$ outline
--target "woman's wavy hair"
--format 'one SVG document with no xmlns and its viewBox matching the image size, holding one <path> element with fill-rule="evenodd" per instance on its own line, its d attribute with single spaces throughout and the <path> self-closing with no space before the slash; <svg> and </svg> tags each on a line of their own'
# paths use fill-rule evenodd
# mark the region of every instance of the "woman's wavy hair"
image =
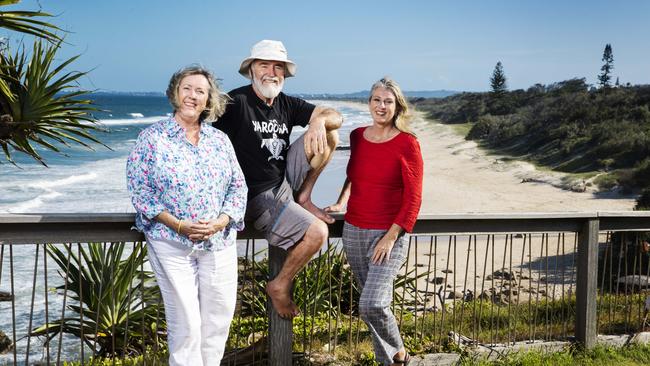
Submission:
<svg viewBox="0 0 650 366">
<path fill-rule="evenodd" d="M 410 123 L 412 116 L 409 105 L 397 82 L 386 76 L 373 84 L 370 91 L 370 95 L 368 101 L 370 102 L 373 94 L 376 89 L 381 87 L 390 91 L 394 96 L 396 100 L 396 108 L 395 115 L 393 119 L 393 124 L 398 130 L 415 136 L 415 134 L 410 127 Z"/>
<path fill-rule="evenodd" d="M 218 82 L 213 73 L 207 69 L 199 65 L 190 65 L 179 70 L 173 74 L 169 82 L 166 92 L 167 97 L 175 112 L 180 108 L 178 101 L 178 88 L 181 80 L 187 76 L 194 75 L 203 75 L 207 80 L 209 84 L 208 97 L 206 108 L 200 115 L 200 121 L 214 121 L 224 113 L 226 106 L 230 100 L 229 96 L 220 90 Z"/>
</svg>

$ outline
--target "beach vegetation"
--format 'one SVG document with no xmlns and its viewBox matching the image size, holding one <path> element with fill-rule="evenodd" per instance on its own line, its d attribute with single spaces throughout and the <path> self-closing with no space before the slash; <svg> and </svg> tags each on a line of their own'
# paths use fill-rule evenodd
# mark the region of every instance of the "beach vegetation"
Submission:
<svg viewBox="0 0 650 366">
<path fill-rule="evenodd" d="M 599 174 L 594 180 L 594 184 L 596 184 L 600 190 L 606 191 L 609 190 L 613 189 L 618 186 L 618 182 L 616 176 L 612 174 Z"/>
<path fill-rule="evenodd" d="M 491 347 L 498 345 L 505 347 L 512 342 L 525 342 L 532 339 L 551 341 L 567 341 L 566 358 L 580 360 L 583 354 L 576 348 L 569 346 L 574 330 L 576 301 L 574 295 L 556 299 L 545 298 L 538 301 L 516 303 L 513 298 L 511 304 L 496 304 L 488 300 L 457 301 L 443 310 L 414 313 L 406 311 L 400 319 L 400 305 L 393 310 L 397 316 L 406 349 L 412 354 L 447 353 L 461 353 L 463 365 L 479 364 L 493 365 L 471 350 L 473 346 L 481 345 Z M 317 314 L 321 325 L 308 335 L 296 332 L 302 323 L 294 321 L 294 330 L 296 337 L 294 344 L 294 352 L 306 354 L 308 359 L 324 361 L 300 364 L 311 365 L 347 365 L 372 364 L 372 348 L 369 331 L 366 326 L 358 317 L 342 314 L 337 328 L 332 320 L 329 329 L 327 318 Z M 599 334 L 627 334 L 642 331 L 643 314 L 637 314 L 638 307 L 643 305 L 646 295 L 613 293 L 599 295 L 599 307 L 598 330 Z M 520 362 L 522 356 L 525 361 L 529 357 L 549 357 L 550 354 L 535 351 L 518 353 L 505 351 L 494 362 Z M 331 345 L 337 345 L 333 352 L 336 361 L 327 361 L 327 350 L 333 349 Z M 468 343 L 461 346 L 451 334 L 464 336 Z M 538 365 L 535 363 L 494 363 L 494 365 Z M 650 346 L 639 346 L 645 348 L 641 353 L 647 356 Z M 622 350 L 611 348 L 617 352 Z"/>
<path fill-rule="evenodd" d="M 64 331 L 82 339 L 87 346 L 95 350 L 92 365 L 118 364 L 125 365 L 156 364 L 165 364 L 164 310 L 151 273 L 145 270 L 145 247 L 137 242 L 132 252 L 119 250 L 125 246 L 105 243 L 75 248 L 70 245 L 48 246 L 48 252 L 67 282 L 57 289 L 70 299 L 64 317 L 34 329 L 31 335 L 46 337 L 45 344 Z M 567 340 L 574 332 L 576 301 L 574 295 L 541 295 L 522 301 L 515 294 L 504 297 L 505 302 L 479 298 L 445 301 L 436 308 L 424 307 L 426 292 L 415 290 L 415 280 L 428 272 L 402 271 L 395 284 L 393 311 L 397 318 L 405 345 L 412 354 L 443 352 L 465 352 L 448 334 L 460 334 L 477 343 L 490 344 L 534 339 Z M 308 265 L 304 274 L 298 277 L 295 286 L 299 294 L 295 299 L 301 307 L 301 314 L 293 320 L 294 352 L 304 365 L 343 365 L 374 364 L 370 334 L 364 322 L 359 319 L 356 303 L 358 294 L 343 252 L 339 245 L 331 245 Z M 267 274 L 267 261 L 240 258 L 239 307 L 232 323 L 225 359 L 240 362 L 249 356 L 258 361 L 266 356 L 268 321 L 264 291 L 260 284 Z M 598 332 L 606 334 L 625 334 L 643 330 L 643 315 L 641 310 L 648 293 L 633 293 L 612 288 L 607 281 L 599 280 L 598 317 Z"/>
<path fill-rule="evenodd" d="M 495 360 L 491 360 L 467 354 L 462 356 L 459 365 L 464 366 L 572 366 L 602 366 L 615 365 L 636 366 L 647 365 L 650 361 L 650 345 L 631 344 L 623 347 L 617 347 L 600 345 L 590 350 L 585 350 L 574 347 L 568 347 L 564 350 L 559 352 L 544 352 L 540 351 L 512 352 L 502 355 Z"/>
<path fill-rule="evenodd" d="M 319 256 L 310 262 L 295 280 L 293 294 L 295 303 L 301 310 L 301 315 L 294 319 L 294 334 L 305 335 L 321 330 L 330 329 L 343 319 L 344 314 L 351 316 L 358 314 L 357 300 L 360 294 L 341 245 L 332 244 L 322 251 Z M 268 327 L 268 319 L 266 311 L 266 294 L 265 289 L 268 277 L 268 258 L 257 261 L 240 259 L 240 309 L 237 316 L 233 321 L 233 328 L 242 332 L 232 332 L 228 344 L 234 347 L 240 347 L 250 343 L 251 333 L 259 334 L 261 338 Z M 406 272 L 399 273 L 394 283 L 394 304 L 415 304 L 415 300 L 424 301 L 423 295 L 416 290 L 416 281 L 429 275 L 429 271 L 418 271 L 415 267 Z M 256 257 L 264 253 L 260 250 Z"/>
<path fill-rule="evenodd" d="M 168 365 L 168 354 L 167 349 L 158 349 L 156 350 L 149 348 L 142 354 L 130 356 L 114 357 L 94 357 L 82 362 L 80 361 L 66 361 L 62 362 L 62 365 L 67 366 L 147 366 L 145 365 L 154 366 L 161 366 Z"/>
<path fill-rule="evenodd" d="M 293 319 L 294 353 L 306 354 L 336 347 L 336 362 L 353 365 L 364 364 L 372 365 L 374 361 L 368 329 L 358 316 L 358 289 L 340 243 L 332 243 L 299 274 L 294 283 L 294 300 L 301 310 L 301 314 Z M 240 278 L 239 307 L 231 326 L 231 330 L 226 347 L 231 350 L 224 355 L 224 361 L 238 359 L 238 362 L 253 362 L 265 357 L 269 323 L 267 312 L 266 296 L 264 290 L 268 276 L 268 259 L 254 260 L 240 258 L 239 271 Z M 420 303 L 425 301 L 422 293 L 416 290 L 416 281 L 429 275 L 429 272 L 413 268 L 399 274 L 394 284 L 394 296 L 395 312 L 400 322 L 408 323 L 408 311 L 404 307 L 398 308 L 398 304 L 406 306 L 414 306 L 416 297 Z M 257 252 L 254 258 L 261 256 L 264 252 Z"/>
<path fill-rule="evenodd" d="M 455 124 L 451 125 L 451 126 L 456 134 L 460 135 L 465 136 L 468 134 L 471 129 L 473 125 L 470 123 L 457 123 L 459 124 Z"/>
<path fill-rule="evenodd" d="M 0 49 L 0 145 L 7 161 L 15 164 L 13 158 L 14 152 L 21 152 L 43 164 L 46 164 L 41 154 L 43 149 L 62 153 L 61 146 L 79 145 L 91 149 L 90 143 L 102 143 L 90 132 L 99 128 L 91 112 L 97 110 L 87 97 L 89 92 L 78 88 L 78 80 L 87 74 L 86 72 L 66 71 L 79 56 L 75 56 L 59 62 L 57 58 L 57 52 L 63 44 L 60 28 L 38 19 L 52 16 L 46 12 L 14 11 L 0 10 L 0 28 L 36 37 L 31 48 L 21 43 L 13 53 L 5 42 Z M 0 0 L 0 8 L 19 2 L 15 0 Z"/>
<path fill-rule="evenodd" d="M 650 210 L 650 188 L 647 188 L 643 190 L 638 198 L 635 206 L 635 210 Z"/>
<path fill-rule="evenodd" d="M 393 308 L 407 349 L 413 354 L 444 352 L 465 352 L 448 336 L 453 332 L 481 344 L 507 343 L 532 339 L 567 341 L 573 335 L 576 318 L 576 297 L 569 293 L 558 295 L 538 294 L 520 301 L 517 295 L 505 296 L 496 303 L 493 299 L 447 300 L 436 308 L 423 307 L 429 300 L 419 297 L 416 304 L 413 296 L 424 296 L 421 287 L 419 293 L 399 280 L 395 284 L 395 297 Z M 295 286 L 303 289 L 295 299 L 301 306 L 301 314 L 293 319 L 294 355 L 304 355 L 300 365 L 346 365 L 373 364 L 370 334 L 364 322 L 359 319 L 355 304 L 358 297 L 354 283 L 349 280 L 350 271 L 344 262 L 344 254 L 335 246 L 330 246 L 320 257 L 308 264 L 305 274 L 297 279 Z M 643 330 L 643 308 L 647 293 L 626 291 L 611 286 L 609 281 L 599 279 L 598 330 L 600 334 L 626 334 Z M 255 357 L 265 357 L 264 345 L 269 332 L 262 287 L 255 290 L 260 298 L 254 301 L 261 307 L 253 313 L 238 312 L 232 324 L 228 349 L 256 349 Z M 250 281 L 252 268 L 248 266 L 239 282 Z M 247 294 L 241 305 L 243 310 L 254 294 Z M 318 283 L 328 284 L 322 294 L 320 290 L 303 291 L 307 289 L 319 289 Z M 299 299 L 304 296 L 315 296 L 323 298 L 319 301 Z M 599 264 L 609 272 L 610 262 Z M 256 261 L 263 268 L 266 264 L 266 260 Z M 240 258 L 240 273 L 245 261 Z M 328 274 L 328 268 L 335 268 L 334 273 Z M 415 273 L 409 271 L 408 277 L 414 277 Z M 406 289 L 405 296 L 396 297 Z M 317 311 L 312 311 L 309 307 L 316 306 Z M 609 256 L 615 249 L 608 249 Z M 236 359 L 241 360 L 245 351 Z M 339 282 L 337 278 L 348 278 Z M 345 266 L 338 267 L 338 261 Z"/>
<path fill-rule="evenodd" d="M 612 88 L 606 93 L 590 86 L 584 78 L 575 78 L 547 85 L 536 84 L 525 90 L 506 91 L 500 99 L 504 101 L 495 109 L 493 93 L 463 93 L 440 99 L 423 99 L 414 103 L 415 107 L 433 119 L 452 124 L 472 123 L 466 137 L 495 152 L 530 161 L 538 165 L 569 173 L 599 173 L 597 185 L 604 189 L 617 189 L 624 193 L 639 193 L 646 188 L 650 188 L 650 85 L 640 85 Z"/>
<path fill-rule="evenodd" d="M 136 243 L 130 253 L 126 252 L 124 245 L 113 245 L 106 243 L 89 243 L 87 247 L 79 247 L 75 249 L 70 245 L 59 246 L 47 245 L 48 254 L 58 264 L 59 272 L 65 283 L 57 288 L 66 298 L 71 300 L 66 306 L 66 313 L 61 318 L 39 326 L 31 331 L 30 336 L 44 336 L 46 344 L 53 340 L 61 333 L 71 334 L 81 339 L 93 352 L 96 357 L 121 356 L 131 356 L 140 354 L 148 347 L 158 348 L 164 346 L 165 334 L 164 310 L 159 289 L 155 284 L 152 272 L 144 269 L 147 258 L 146 246 L 142 243 Z"/>
<path fill-rule="evenodd" d="M 305 268 L 297 278 L 294 285 L 294 300 L 303 313 L 334 314 L 340 311 L 349 312 L 352 306 L 349 300 L 351 291 L 356 291 L 356 287 L 341 245 L 330 245 Z M 268 266 L 268 257 L 258 261 L 252 261 L 240 258 L 240 275 L 242 287 L 240 291 L 241 300 L 241 312 L 243 316 L 257 316 L 266 317 L 266 295 L 265 288 L 269 277 Z M 256 257 L 263 256 L 266 249 L 255 254 Z M 338 291 L 329 291 L 335 287 Z"/>
</svg>

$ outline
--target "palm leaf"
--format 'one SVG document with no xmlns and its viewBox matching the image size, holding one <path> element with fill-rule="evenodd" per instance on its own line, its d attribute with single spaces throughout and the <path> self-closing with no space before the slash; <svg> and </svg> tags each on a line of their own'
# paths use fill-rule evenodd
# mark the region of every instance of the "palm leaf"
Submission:
<svg viewBox="0 0 650 366">
<path fill-rule="evenodd" d="M 55 33 L 64 31 L 53 24 L 36 19 L 43 17 L 53 17 L 49 13 L 38 11 L 15 11 L 0 11 L 0 28 L 4 28 L 11 31 L 32 35 L 36 37 L 41 38 L 53 43 L 61 42 L 61 37 Z M 0 6 L 5 6 L 17 4 L 20 0 L 0 0 Z"/>
<path fill-rule="evenodd" d="M 123 243 L 92 243 L 76 250 L 66 247 L 62 250 L 55 246 L 49 245 L 46 250 L 59 267 L 59 272 L 68 284 L 59 288 L 67 287 L 68 295 L 74 301 L 68 304 L 67 310 L 79 315 L 68 316 L 34 328 L 29 335 L 46 337 L 45 342 L 49 342 L 56 334 L 63 333 L 72 334 L 80 338 L 99 355 L 120 354 L 124 351 L 130 353 L 142 351 L 144 344 L 150 344 L 157 339 L 152 330 L 160 327 L 150 327 L 158 321 L 160 294 L 158 288 L 150 285 L 154 276 L 149 272 L 143 272 L 141 268 L 146 259 L 146 249 L 143 244 L 135 244 L 131 253 L 125 253 Z"/>
<path fill-rule="evenodd" d="M 44 165 L 45 163 L 37 150 L 33 148 L 32 142 L 54 152 L 62 153 L 55 143 L 67 146 L 71 143 L 92 149 L 90 143 L 102 144 L 91 132 L 100 128 L 92 113 L 99 110 L 93 106 L 93 101 L 86 99 L 89 92 L 75 88 L 76 82 L 87 73 L 74 71 L 64 72 L 77 58 L 77 56 L 65 60 L 56 66 L 53 65 L 60 42 L 52 45 L 45 45 L 38 40 L 33 46 L 30 58 L 22 47 L 14 54 L 0 54 L 0 94 L 1 115 L 10 115 L 11 122 L 0 122 L 0 141 L 7 160 L 12 161 L 10 148 L 27 154 Z"/>
</svg>

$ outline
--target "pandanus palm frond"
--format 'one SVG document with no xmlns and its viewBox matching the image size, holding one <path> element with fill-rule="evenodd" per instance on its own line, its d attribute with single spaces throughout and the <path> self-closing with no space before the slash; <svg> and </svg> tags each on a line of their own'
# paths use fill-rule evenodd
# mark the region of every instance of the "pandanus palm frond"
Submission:
<svg viewBox="0 0 650 366">
<path fill-rule="evenodd" d="M 148 346 L 162 342 L 165 328 L 163 307 L 159 288 L 155 285 L 153 273 L 143 269 L 148 257 L 146 247 L 143 243 L 137 243 L 127 250 L 124 243 L 89 243 L 74 249 L 71 245 L 58 246 L 52 245 L 47 246 L 48 255 L 58 264 L 59 273 L 66 283 L 57 288 L 70 300 L 61 318 L 31 330 L 30 336 L 44 336 L 46 343 L 56 339 L 61 332 L 77 336 L 100 357 L 141 353 Z"/>
<path fill-rule="evenodd" d="M 89 132 L 98 128 L 96 120 L 91 113 L 97 109 L 92 105 L 92 101 L 84 98 L 89 92 L 77 89 L 76 81 L 85 75 L 85 72 L 64 71 L 78 56 L 72 57 L 55 67 L 54 62 L 59 43 L 44 45 L 41 40 L 36 40 L 30 57 L 26 55 L 25 49 L 21 48 L 13 55 L 8 52 L 0 53 L 0 144 L 8 161 L 12 162 L 11 149 L 23 152 L 45 165 L 44 161 L 32 144 L 35 143 L 53 151 L 60 152 L 57 143 L 68 146 L 72 142 L 91 149 L 89 142 L 102 143 Z"/>
<path fill-rule="evenodd" d="M 53 15 L 39 11 L 0 11 L 0 27 L 8 30 L 31 35 L 38 37 L 54 43 L 61 41 L 61 37 L 55 33 L 61 29 L 52 24 L 35 19 L 39 17 L 50 17 Z M 17 4 L 20 0 L 0 0 L 0 7 Z"/>
</svg>

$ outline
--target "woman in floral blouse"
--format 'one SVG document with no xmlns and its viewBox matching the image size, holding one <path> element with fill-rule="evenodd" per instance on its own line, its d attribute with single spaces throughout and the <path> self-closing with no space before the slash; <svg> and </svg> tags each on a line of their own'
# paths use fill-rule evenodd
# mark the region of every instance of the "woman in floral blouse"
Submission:
<svg viewBox="0 0 650 366">
<path fill-rule="evenodd" d="M 136 228 L 145 233 L 150 261 L 163 297 L 167 323 L 170 365 L 219 365 L 224 349 L 235 307 L 237 284 L 237 271 L 236 232 L 244 227 L 243 217 L 246 205 L 247 187 L 230 141 L 226 135 L 208 124 L 222 114 L 228 99 L 220 90 L 212 73 L 198 66 L 192 66 L 179 71 L 172 76 L 167 91 L 167 96 L 174 109 L 174 116 L 151 125 L 141 132 L 127 162 L 127 183 L 136 212 Z"/>
</svg>

